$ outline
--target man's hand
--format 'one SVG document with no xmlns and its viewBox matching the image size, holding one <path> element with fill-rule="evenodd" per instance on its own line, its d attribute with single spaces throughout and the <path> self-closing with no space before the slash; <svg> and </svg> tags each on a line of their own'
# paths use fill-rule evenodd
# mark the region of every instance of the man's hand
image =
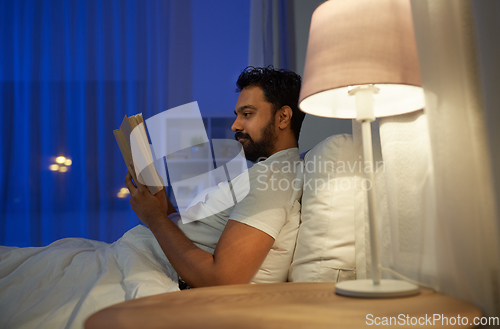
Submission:
<svg viewBox="0 0 500 329">
<path fill-rule="evenodd" d="M 154 195 L 151 194 L 147 186 L 144 185 L 139 182 L 133 182 L 130 172 L 127 172 L 125 183 L 130 192 L 130 201 L 131 207 L 141 221 L 146 225 L 150 227 L 159 221 L 170 220 L 166 217 L 171 213 L 176 211 L 173 209 L 169 209 L 171 205 L 166 196 L 165 189 L 161 190 Z"/>
</svg>

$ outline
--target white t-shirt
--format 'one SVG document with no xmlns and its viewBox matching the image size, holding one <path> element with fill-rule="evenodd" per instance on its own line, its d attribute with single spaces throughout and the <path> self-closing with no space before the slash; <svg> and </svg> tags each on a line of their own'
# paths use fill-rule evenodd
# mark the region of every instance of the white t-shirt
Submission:
<svg viewBox="0 0 500 329">
<path fill-rule="evenodd" d="M 300 221 L 300 200 L 302 193 L 303 178 L 302 171 L 303 164 L 296 147 L 275 153 L 265 160 L 254 164 L 248 171 L 248 176 L 241 175 L 231 181 L 234 191 L 248 182 L 244 177 L 248 177 L 250 185 L 249 193 L 240 201 L 234 205 L 233 197 L 226 194 L 227 189 L 221 188 L 212 190 L 205 196 L 204 200 L 190 207 L 182 216 L 189 216 L 190 212 L 203 219 L 184 224 L 179 220 L 178 225 L 187 237 L 203 250 L 213 253 L 216 245 L 228 220 L 232 219 L 261 230 L 275 239 L 273 246 L 260 268 L 252 279 L 250 283 L 260 283 L 283 282 L 287 280 L 288 270 L 292 260 Z M 220 209 L 220 202 L 233 204 L 225 210 L 212 215 L 210 209 Z M 176 213 L 169 216 L 173 220 L 178 220 L 180 215 Z M 206 217 L 199 215 L 206 213 Z"/>
</svg>

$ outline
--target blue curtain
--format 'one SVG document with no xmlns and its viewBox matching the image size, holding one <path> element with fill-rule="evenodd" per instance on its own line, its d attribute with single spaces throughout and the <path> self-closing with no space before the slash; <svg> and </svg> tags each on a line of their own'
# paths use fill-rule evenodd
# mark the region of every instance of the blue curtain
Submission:
<svg viewBox="0 0 500 329">
<path fill-rule="evenodd" d="M 296 60 L 295 12 L 293 0 L 280 0 L 276 1 L 266 0 L 251 0 L 250 20 L 249 51 L 249 65 L 254 66 L 265 66 L 272 65 L 277 68 L 286 69 L 297 71 Z"/>
<path fill-rule="evenodd" d="M 83 1 L 27 0 L 23 1 L 0 1 L 0 241 L 0 245 L 33 246 L 45 245 L 62 237 L 83 237 L 111 242 L 117 239 L 128 229 L 138 224 L 138 219 L 130 209 L 128 198 L 120 198 L 116 195 L 124 185 L 125 167 L 112 133 L 119 125 L 124 116 L 141 112 L 148 117 L 172 107 L 192 101 L 191 90 L 191 1 L 89 0 Z M 48 170 L 58 155 L 73 160 L 65 172 Z"/>
</svg>

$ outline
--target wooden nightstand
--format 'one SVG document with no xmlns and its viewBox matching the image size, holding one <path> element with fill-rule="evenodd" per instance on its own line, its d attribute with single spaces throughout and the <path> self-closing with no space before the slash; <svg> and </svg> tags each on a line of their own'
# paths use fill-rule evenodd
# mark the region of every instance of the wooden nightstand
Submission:
<svg viewBox="0 0 500 329">
<path fill-rule="evenodd" d="M 459 326 L 463 328 L 473 328 L 472 322 L 475 317 L 481 317 L 481 312 L 470 304 L 461 300 L 435 293 L 424 291 L 414 297 L 379 299 L 370 299 L 343 297 L 335 294 L 335 283 L 279 283 L 275 284 L 241 285 L 201 288 L 157 295 L 120 303 L 95 313 L 85 323 L 86 329 L 131 328 L 149 329 L 158 328 L 324 328 L 366 328 L 370 323 L 374 324 L 393 317 L 399 321 L 398 325 L 393 319 L 393 325 L 400 327 L 403 320 L 410 326 L 413 318 L 413 324 L 421 318 L 422 324 L 426 318 L 432 318 L 435 314 L 452 320 L 467 318 L 468 326 Z M 441 327 L 443 323 L 439 319 L 431 327 Z"/>
</svg>

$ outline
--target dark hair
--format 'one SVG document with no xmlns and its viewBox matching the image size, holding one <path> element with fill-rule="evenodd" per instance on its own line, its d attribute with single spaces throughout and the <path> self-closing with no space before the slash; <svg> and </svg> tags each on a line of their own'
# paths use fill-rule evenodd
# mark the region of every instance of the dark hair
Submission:
<svg viewBox="0 0 500 329">
<path fill-rule="evenodd" d="M 241 73 L 236 83 L 237 88 L 236 91 L 241 92 L 245 87 L 258 86 L 263 90 L 265 100 L 273 105 L 274 109 L 273 116 L 277 110 L 287 105 L 292 109 L 291 128 L 294 134 L 296 141 L 298 142 L 301 126 L 304 119 L 305 115 L 298 107 L 299 94 L 301 85 L 301 77 L 297 74 L 291 71 L 282 69 L 276 69 L 272 66 L 264 67 L 257 67 L 247 66 Z"/>
</svg>

